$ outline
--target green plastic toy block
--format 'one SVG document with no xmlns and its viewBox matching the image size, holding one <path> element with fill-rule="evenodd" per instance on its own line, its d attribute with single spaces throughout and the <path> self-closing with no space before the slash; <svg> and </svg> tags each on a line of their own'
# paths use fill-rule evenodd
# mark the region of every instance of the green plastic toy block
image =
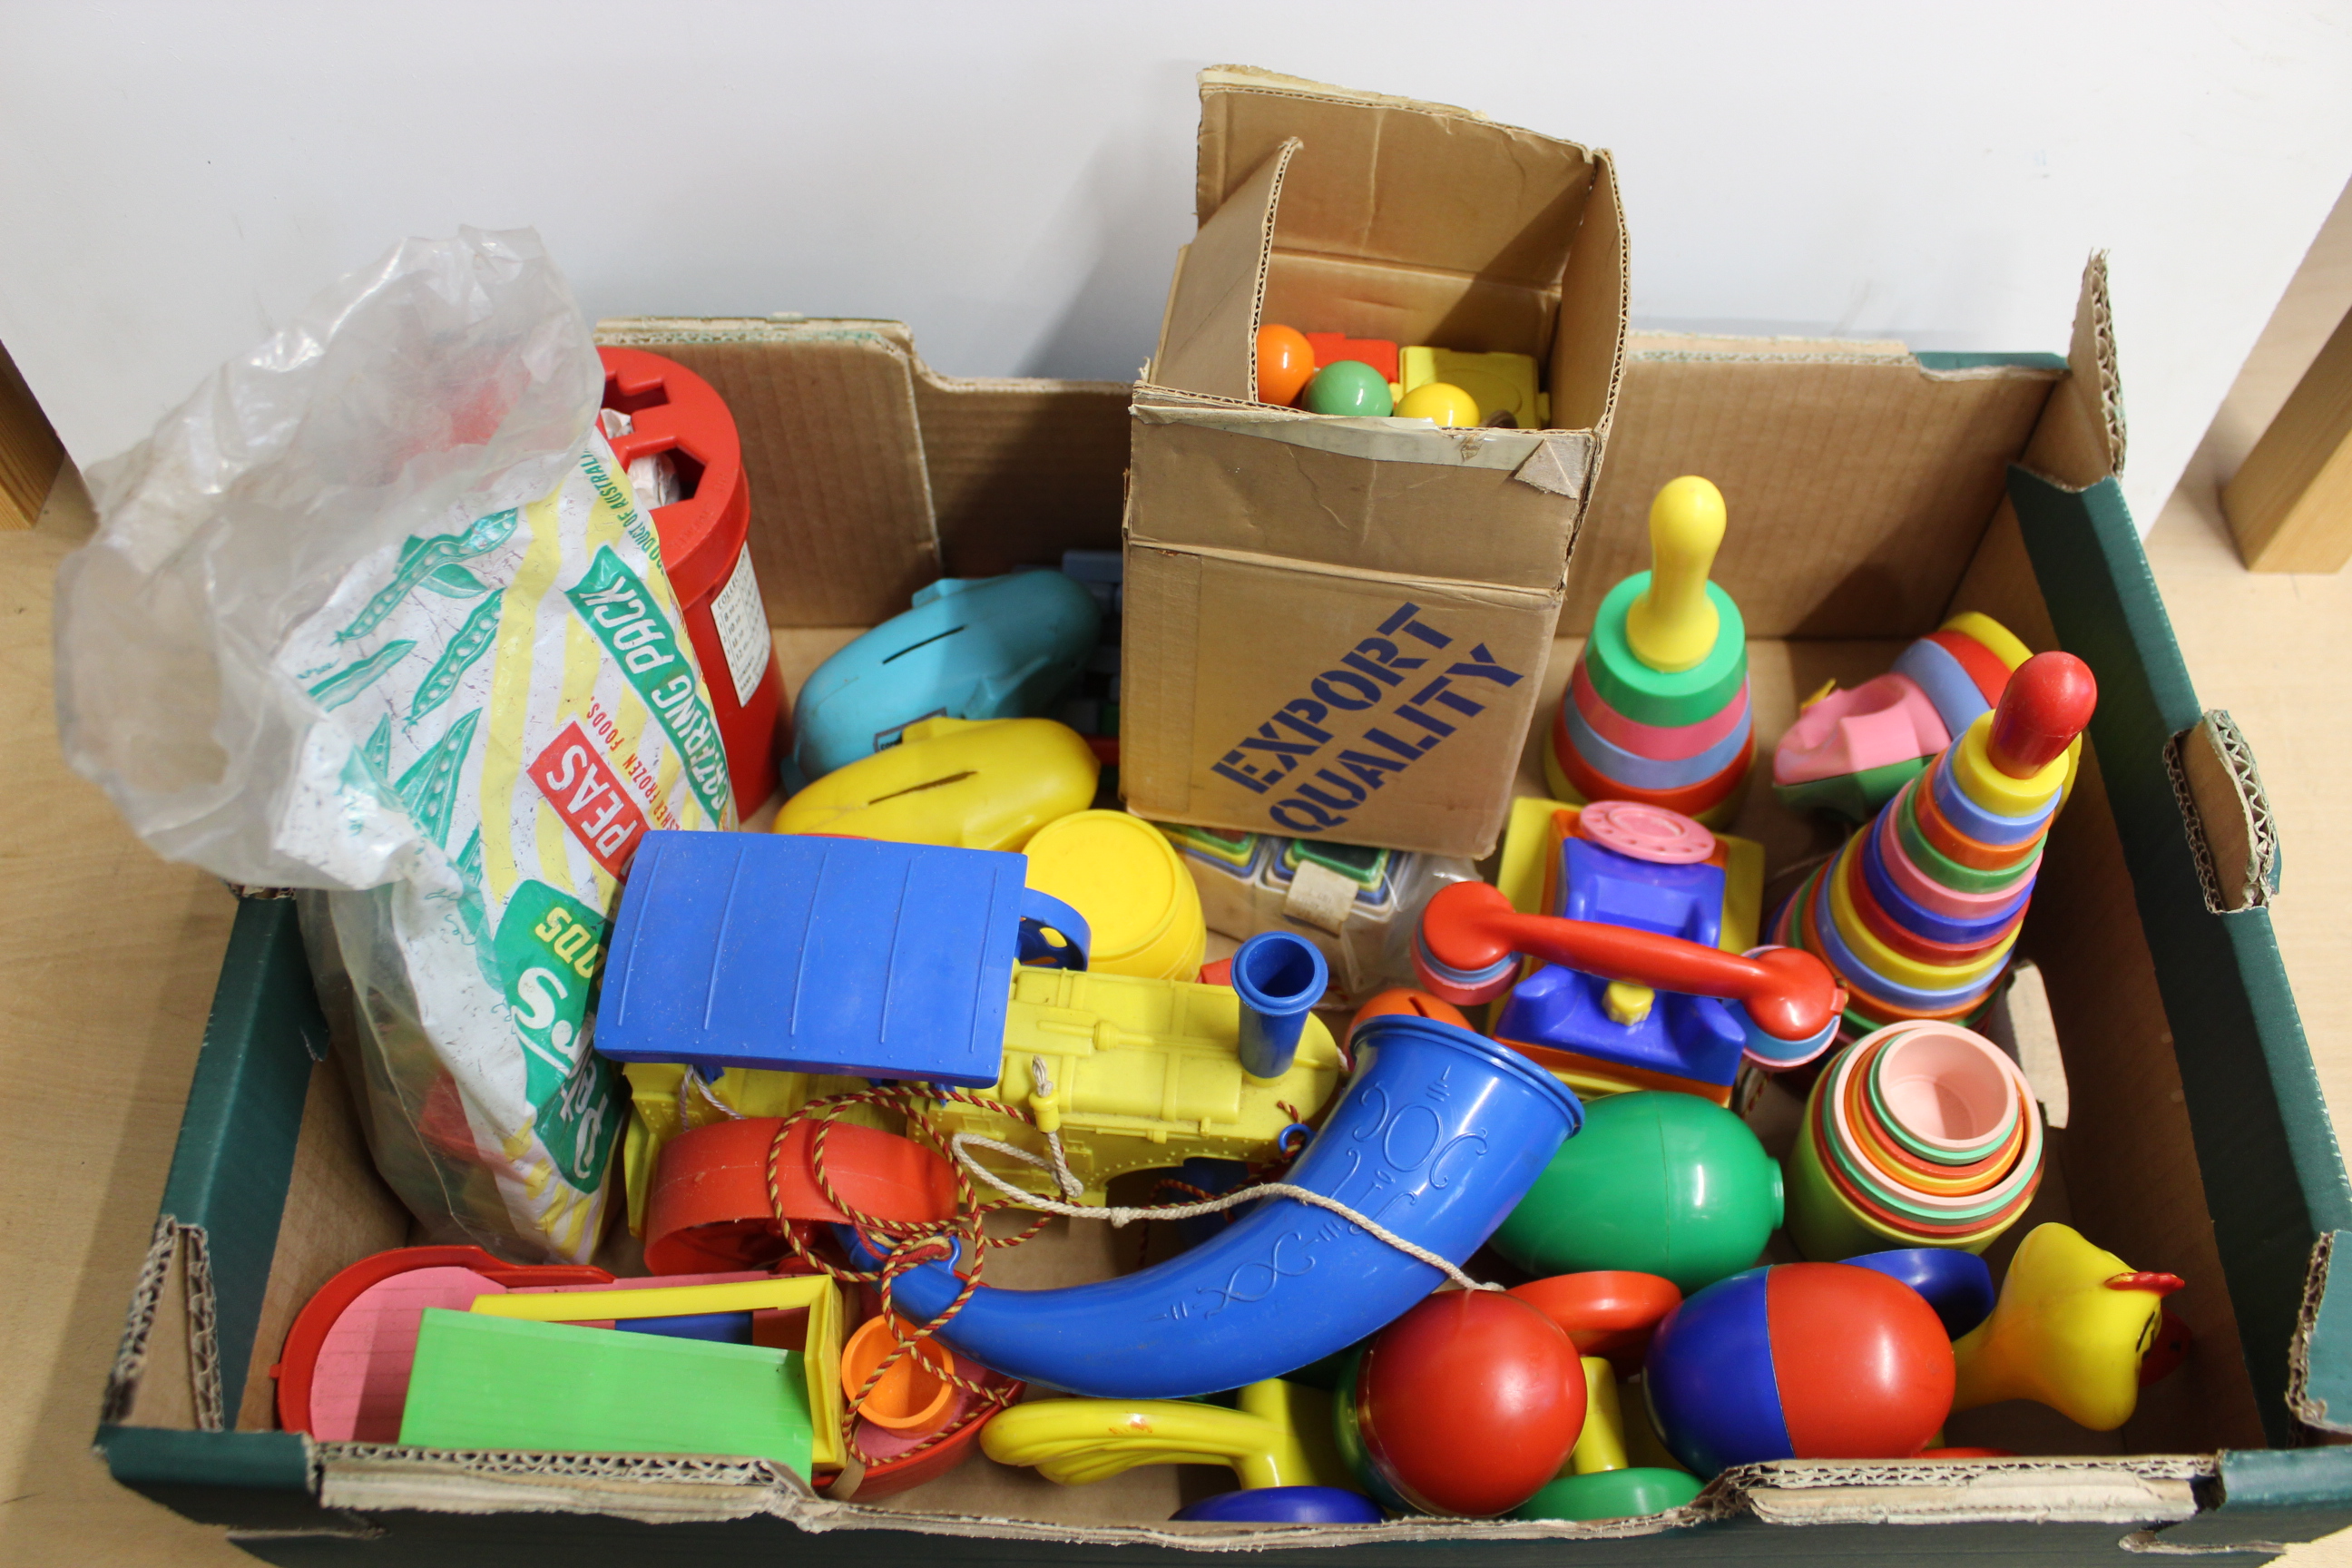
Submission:
<svg viewBox="0 0 2352 1568">
<path fill-rule="evenodd" d="M 449 1449 L 762 1457 L 807 1477 L 814 1435 L 800 1352 L 517 1321 L 434 1308 L 423 1315 L 401 1433 L 402 1445 Z"/>
</svg>

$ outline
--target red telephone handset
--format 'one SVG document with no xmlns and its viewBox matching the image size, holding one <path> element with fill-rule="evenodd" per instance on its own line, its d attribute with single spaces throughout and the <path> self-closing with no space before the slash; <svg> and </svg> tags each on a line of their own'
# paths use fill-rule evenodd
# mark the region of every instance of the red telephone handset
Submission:
<svg viewBox="0 0 2352 1568">
<path fill-rule="evenodd" d="M 1498 889 L 1481 882 L 1449 884 L 1433 898 L 1422 918 L 1415 956 L 1417 972 L 1429 991 L 1460 1006 L 1497 997 L 1510 984 L 1517 957 L 1526 955 L 1592 975 L 1680 994 L 1720 998 L 1729 1003 L 1748 1036 L 1750 1054 L 1777 1066 L 1809 1060 L 1833 1039 L 1847 996 L 1822 960 L 1798 948 L 1767 947 L 1741 956 L 1678 938 L 1612 924 L 1518 913 Z"/>
</svg>

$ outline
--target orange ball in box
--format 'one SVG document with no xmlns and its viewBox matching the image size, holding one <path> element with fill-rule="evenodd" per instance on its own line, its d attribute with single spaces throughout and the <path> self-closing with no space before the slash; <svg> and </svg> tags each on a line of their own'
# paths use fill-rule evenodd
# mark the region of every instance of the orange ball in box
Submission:
<svg viewBox="0 0 2352 1568">
<path fill-rule="evenodd" d="M 1282 405 L 1292 405 L 1316 369 L 1314 354 L 1306 336 L 1293 328 L 1270 322 L 1258 330 L 1255 347 L 1258 398 L 1261 402 Z"/>
</svg>

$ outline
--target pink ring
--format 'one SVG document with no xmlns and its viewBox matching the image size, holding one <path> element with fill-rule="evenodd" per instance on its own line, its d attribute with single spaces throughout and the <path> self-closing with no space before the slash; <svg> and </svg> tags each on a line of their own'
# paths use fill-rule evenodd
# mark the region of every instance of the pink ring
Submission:
<svg viewBox="0 0 2352 1568">
<path fill-rule="evenodd" d="M 1716 838 L 1710 830 L 1686 816 L 1664 808 L 1621 800 L 1594 801 L 1580 809 L 1577 822 L 1582 835 L 1605 847 L 1635 859 L 1660 864 L 1693 864 L 1706 860 L 1715 851 Z"/>
<path fill-rule="evenodd" d="M 2038 873 L 2039 851 L 2022 877 L 2006 888 L 1989 893 L 1969 893 L 1949 889 L 1927 877 L 1906 858 L 1893 826 L 1893 811 L 1903 808 L 1899 798 L 1882 811 L 1872 830 L 1878 834 L 1881 863 L 1899 891 L 1932 914 L 1960 921 L 1979 921 L 2014 900 Z"/>
<path fill-rule="evenodd" d="M 1646 725 L 1626 718 L 1609 706 L 1590 683 L 1584 657 L 1580 654 L 1573 668 L 1570 693 L 1584 721 L 1596 732 L 1617 746 L 1655 761 L 1681 761 L 1700 754 L 1730 735 L 1749 710 L 1748 684 L 1744 678 L 1736 698 L 1715 714 L 1696 723 L 1672 727 Z"/>
</svg>

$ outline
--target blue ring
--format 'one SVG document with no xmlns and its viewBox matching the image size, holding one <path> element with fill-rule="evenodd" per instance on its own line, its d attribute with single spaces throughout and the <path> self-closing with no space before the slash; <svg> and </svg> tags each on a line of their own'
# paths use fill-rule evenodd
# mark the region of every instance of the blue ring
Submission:
<svg viewBox="0 0 2352 1568">
<path fill-rule="evenodd" d="M 1898 984 L 1887 980 L 1855 956 L 1843 942 L 1828 908 L 1826 877 L 1819 886 L 1813 915 L 1815 927 L 1826 951 L 1820 955 L 1837 973 L 1865 980 L 1873 999 L 1924 1012 L 1942 1012 L 1956 1007 L 1990 990 L 2005 970 L 2005 963 L 1988 972 L 1986 976 L 1949 991 L 1926 991 Z"/>
<path fill-rule="evenodd" d="M 1691 758 L 1665 760 L 1649 758 L 1618 746 L 1593 730 L 1575 704 L 1572 692 L 1562 695 L 1562 717 L 1570 742 L 1588 766 L 1604 779 L 1637 790 L 1662 791 L 1684 788 L 1712 779 L 1735 761 L 1753 732 L 1753 701 L 1731 733 Z"/>
<path fill-rule="evenodd" d="M 1415 935 L 1415 954 L 1433 973 L 1447 983 L 1465 990 L 1481 990 L 1507 977 L 1517 966 L 1519 955 L 1509 952 L 1496 963 L 1480 971 L 1466 971 L 1454 968 L 1436 959 L 1428 947 L 1424 932 L 1417 930 Z"/>
<path fill-rule="evenodd" d="M 1767 1068 L 1777 1068 L 1803 1065 L 1822 1054 L 1837 1037 L 1843 1016 L 1834 1014 L 1825 1028 L 1808 1041 L 1793 1043 L 1770 1035 L 1759 1026 L 1738 1001 L 1726 998 L 1723 1004 L 1731 1017 L 1743 1029 L 1745 1055 Z"/>
<path fill-rule="evenodd" d="M 1953 946 L 1969 946 L 1990 939 L 2011 921 L 2032 894 L 2030 882 L 1998 915 L 1978 921 L 1958 921 L 1924 909 L 1894 886 L 1880 858 L 1875 827 L 1864 830 L 1863 868 L 1866 886 L 1880 907 L 1891 919 L 1922 938 Z"/>
<path fill-rule="evenodd" d="M 2059 795 L 2055 793 L 2042 809 L 2030 816 L 2016 817 L 1990 812 L 1969 798 L 1953 777 L 1948 763 L 1939 758 L 1932 785 L 1935 802 L 1951 826 L 1970 838 L 1986 845 L 2003 846 L 2025 842 L 2045 831 L 2058 806 Z"/>
<path fill-rule="evenodd" d="M 1955 656 L 1940 646 L 1924 637 L 1913 641 L 1894 662 L 1892 669 L 1909 678 L 1926 693 L 1944 722 L 1953 743 L 1957 743 L 1975 720 L 1993 707 Z"/>
</svg>

